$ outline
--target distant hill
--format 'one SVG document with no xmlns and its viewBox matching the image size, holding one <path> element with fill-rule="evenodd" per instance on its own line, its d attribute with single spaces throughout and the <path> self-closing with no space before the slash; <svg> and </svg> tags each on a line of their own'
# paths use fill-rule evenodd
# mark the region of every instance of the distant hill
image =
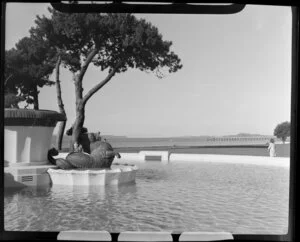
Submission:
<svg viewBox="0 0 300 242">
<path fill-rule="evenodd" d="M 106 138 L 110 138 L 114 139 L 115 138 L 120 139 L 124 139 L 129 138 L 127 136 L 123 136 L 111 135 L 101 135 L 101 137 Z"/>
<path fill-rule="evenodd" d="M 239 133 L 234 135 L 230 135 L 218 136 L 219 135 L 212 136 L 205 135 L 193 136 L 173 136 L 167 137 L 130 137 L 119 135 L 101 135 L 102 138 L 111 139 L 204 139 L 214 137 L 248 137 L 267 136 L 273 136 L 271 135 L 252 134 L 248 133 Z M 64 138 L 62 139 L 70 139 L 70 136 L 64 135 Z M 56 135 L 53 135 L 53 139 L 55 140 L 56 139 Z"/>
<path fill-rule="evenodd" d="M 139 137 L 132 137 L 112 135 L 102 135 L 102 140 L 106 139 L 112 146 L 117 148 L 124 147 L 157 147 L 168 146 L 172 147 L 179 146 L 187 146 L 220 145 L 246 145 L 261 144 L 265 145 L 268 139 L 274 136 L 266 135 L 244 133 L 240 133 L 235 135 L 219 136 L 188 136 L 166 137 L 145 137 L 147 138 Z M 63 142 L 62 144 L 63 150 L 68 151 L 70 145 L 70 141 L 71 137 L 65 135 L 63 138 Z M 56 148 L 56 135 L 53 135 L 52 140 L 52 146 Z"/>
<path fill-rule="evenodd" d="M 239 133 L 235 135 L 227 135 L 222 137 L 250 137 L 265 136 L 273 136 L 271 135 L 265 135 L 257 134 L 243 133 Z"/>
<path fill-rule="evenodd" d="M 101 135 L 102 139 L 111 140 L 111 141 L 115 140 L 122 141 L 132 141 L 137 140 L 135 141 L 142 140 L 153 140 L 151 141 L 160 140 L 171 140 L 175 141 L 186 140 L 197 141 L 206 140 L 210 138 L 219 137 L 229 137 L 227 138 L 234 137 L 272 137 L 274 136 L 270 135 L 252 134 L 248 133 L 240 133 L 235 135 L 215 136 L 209 136 L 205 135 L 201 136 L 184 136 L 164 137 L 144 137 L 146 138 L 140 137 L 132 137 L 113 135 Z M 63 140 L 64 143 L 68 143 L 70 139 L 70 136 L 64 135 Z M 52 140 L 52 144 L 56 144 L 56 135 L 53 135 Z"/>
</svg>

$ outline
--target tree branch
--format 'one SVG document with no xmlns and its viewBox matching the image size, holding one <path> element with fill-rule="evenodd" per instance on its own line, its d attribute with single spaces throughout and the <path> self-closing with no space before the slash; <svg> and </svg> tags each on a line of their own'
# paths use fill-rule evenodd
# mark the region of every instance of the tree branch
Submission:
<svg viewBox="0 0 300 242">
<path fill-rule="evenodd" d="M 122 62 L 119 62 L 112 70 L 105 79 L 96 85 L 86 93 L 82 100 L 83 101 L 83 105 L 85 105 L 88 100 L 99 90 L 106 84 L 109 82 L 116 72 L 119 67 L 121 66 Z"/>
<path fill-rule="evenodd" d="M 5 80 L 5 84 L 3 85 L 6 85 L 8 81 L 13 75 L 14 74 L 10 74 L 8 78 Z"/>
<path fill-rule="evenodd" d="M 59 78 L 60 74 L 60 69 L 59 71 L 61 62 L 61 56 L 59 55 L 57 60 L 55 70 L 56 68 L 56 83 L 57 99 L 58 105 L 60 113 L 61 113 L 65 114 L 64 105 L 62 100 L 61 91 L 61 87 Z"/>
<path fill-rule="evenodd" d="M 82 81 L 84 74 L 85 74 L 90 63 L 98 52 L 99 50 L 96 48 L 92 50 L 87 57 L 86 61 L 84 63 L 81 68 L 80 72 L 78 76 L 78 79 Z"/>
<path fill-rule="evenodd" d="M 82 66 L 78 75 L 76 75 L 74 80 L 75 82 L 75 89 L 76 99 L 76 103 L 80 101 L 82 98 L 82 91 L 83 93 L 82 83 L 83 77 L 86 72 L 88 67 L 92 60 L 98 52 L 99 50 L 96 48 L 95 47 L 89 54 L 86 60 Z"/>
</svg>

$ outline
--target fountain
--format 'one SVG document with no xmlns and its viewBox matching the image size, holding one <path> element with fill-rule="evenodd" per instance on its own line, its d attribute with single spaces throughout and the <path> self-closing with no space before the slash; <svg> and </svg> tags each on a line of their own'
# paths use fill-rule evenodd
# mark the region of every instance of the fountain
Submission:
<svg viewBox="0 0 300 242">
<path fill-rule="evenodd" d="M 44 110 L 16 109 L 5 109 L 5 137 L 4 141 L 5 161 L 5 178 L 4 183 L 6 187 L 41 186 L 53 184 L 66 185 L 100 186 L 121 184 L 135 182 L 135 178 L 137 166 L 125 164 L 121 165 L 111 165 L 116 155 L 120 159 L 120 154 L 114 151 L 112 147 L 109 143 L 101 141 L 100 136 L 82 133 L 82 136 L 88 136 L 88 150 L 87 147 L 87 142 L 83 143 L 85 149 L 79 144 L 75 143 L 74 147 L 68 154 L 64 153 L 59 154 L 54 148 L 50 149 L 53 130 L 58 121 L 63 121 L 67 118 L 63 115 L 54 111 Z"/>
<path fill-rule="evenodd" d="M 79 144 L 75 142 L 73 149 L 64 157 L 55 158 L 51 155 L 57 155 L 54 149 L 49 150 L 49 161 L 56 166 L 56 168 L 52 168 L 47 171 L 51 178 L 53 185 L 90 186 L 96 186 L 115 185 L 135 182 L 135 177 L 137 169 L 136 165 L 122 164 L 112 164 L 115 157 L 121 158 L 120 154 L 114 151 L 111 145 L 107 142 L 102 142 L 100 136 L 96 137 L 93 133 L 87 134 L 82 132 L 81 136 L 88 137 L 88 142 L 84 142 L 84 148 Z M 90 151 L 90 155 L 88 152 L 84 152 L 84 150 Z M 70 129 L 67 133 L 71 134 Z M 81 137 L 81 140 L 86 140 Z"/>
</svg>

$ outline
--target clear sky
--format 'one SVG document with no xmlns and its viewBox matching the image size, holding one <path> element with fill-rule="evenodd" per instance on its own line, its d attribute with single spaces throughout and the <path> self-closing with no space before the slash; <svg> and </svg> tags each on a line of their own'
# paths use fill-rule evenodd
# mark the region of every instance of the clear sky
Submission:
<svg viewBox="0 0 300 242">
<path fill-rule="evenodd" d="M 117 74 L 112 80 L 90 99 L 86 107 L 86 117 L 85 126 L 91 131 L 99 131 L 103 134 L 118 135 L 125 135 L 131 137 L 159 137 L 180 136 L 225 135 L 241 133 L 250 133 L 272 135 L 275 127 L 279 122 L 290 121 L 291 89 L 291 11 L 290 7 L 270 6 L 257 6 L 249 5 L 240 13 L 232 15 L 136 14 L 138 18 L 144 18 L 157 27 L 165 40 L 171 40 L 173 44 L 172 49 L 182 60 L 183 68 L 177 72 L 169 75 L 162 79 L 158 79 L 154 74 L 131 69 L 125 73 Z M 38 3 L 8 3 L 6 14 L 6 49 L 12 48 L 19 39 L 29 35 L 28 31 L 34 24 L 35 15 L 49 15 L 47 9 L 50 4 Z M 75 119 L 75 96 L 71 73 L 66 70 L 62 70 L 61 75 L 63 99 L 68 117 L 67 129 Z M 42 88 L 39 95 L 40 109 L 58 110 L 55 86 Z M 105 77 L 107 73 L 90 65 L 84 79 L 84 93 Z"/>
</svg>

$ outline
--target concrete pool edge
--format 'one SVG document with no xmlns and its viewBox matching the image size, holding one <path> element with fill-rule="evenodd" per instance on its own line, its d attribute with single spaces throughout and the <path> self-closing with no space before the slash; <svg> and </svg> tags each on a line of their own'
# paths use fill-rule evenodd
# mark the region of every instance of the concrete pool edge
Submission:
<svg viewBox="0 0 300 242">
<path fill-rule="evenodd" d="M 203 154 L 190 154 L 176 153 L 168 154 L 167 159 L 166 158 L 166 151 L 159 151 L 153 152 L 144 151 L 137 153 L 120 153 L 121 157 L 120 159 L 115 159 L 112 165 L 119 163 L 121 165 L 125 163 L 136 162 L 152 162 L 156 160 L 152 159 L 148 161 L 147 160 L 152 154 L 154 158 L 159 158 L 161 152 L 161 158 L 156 161 L 159 161 L 164 164 L 175 162 L 204 162 L 217 163 L 240 164 L 251 165 L 268 166 L 288 168 L 290 167 L 290 157 L 275 157 L 235 155 L 225 155 Z M 34 186 L 47 185 L 51 185 L 51 180 L 47 170 L 55 167 L 51 165 L 42 165 L 38 166 L 5 167 L 4 171 L 5 175 L 4 184 L 5 187 Z M 68 153 L 61 153 L 54 158 L 65 158 Z"/>
<path fill-rule="evenodd" d="M 170 155 L 170 162 L 190 161 L 197 162 L 212 162 L 221 163 L 242 164 L 257 165 L 270 166 L 289 167 L 290 163 L 290 158 L 288 157 L 273 157 L 257 156 L 235 155 L 223 155 L 201 154 L 175 154 L 175 153 Z"/>
<path fill-rule="evenodd" d="M 179 162 L 211 162 L 222 163 L 243 164 L 262 165 L 267 166 L 290 167 L 290 157 L 277 157 L 257 156 L 235 155 L 206 154 L 198 154 L 176 153 L 169 153 L 166 160 L 165 155 L 167 151 L 155 151 L 155 153 L 152 151 L 141 151 L 137 153 L 120 153 L 121 157 L 120 159 L 115 159 L 113 163 L 124 162 L 128 162 L 132 161 L 137 162 L 147 162 L 147 158 L 154 154 L 157 158 L 161 153 L 161 159 L 157 159 L 157 161 L 161 161 L 162 163 Z M 61 153 L 55 158 L 65 158 L 68 153 Z"/>
</svg>

